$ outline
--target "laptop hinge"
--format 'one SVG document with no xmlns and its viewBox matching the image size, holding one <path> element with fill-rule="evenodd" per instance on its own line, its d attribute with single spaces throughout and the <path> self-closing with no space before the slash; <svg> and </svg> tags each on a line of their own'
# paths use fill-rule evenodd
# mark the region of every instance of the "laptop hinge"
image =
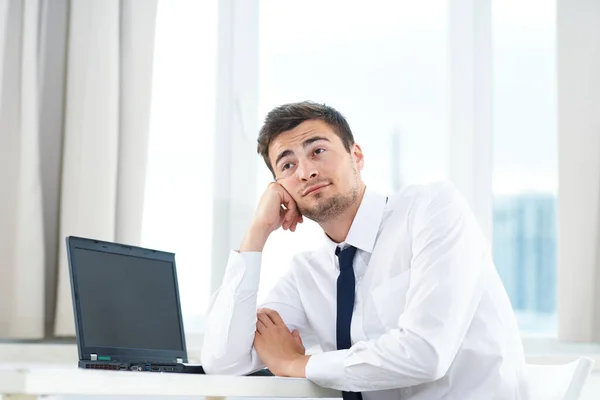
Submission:
<svg viewBox="0 0 600 400">
<path fill-rule="evenodd" d="M 177 358 L 176 361 L 178 363 L 183 363 L 183 359 L 181 358 Z"/>
<path fill-rule="evenodd" d="M 90 359 L 93 361 L 97 361 L 97 358 L 98 360 L 97 354 L 90 354 Z"/>
</svg>

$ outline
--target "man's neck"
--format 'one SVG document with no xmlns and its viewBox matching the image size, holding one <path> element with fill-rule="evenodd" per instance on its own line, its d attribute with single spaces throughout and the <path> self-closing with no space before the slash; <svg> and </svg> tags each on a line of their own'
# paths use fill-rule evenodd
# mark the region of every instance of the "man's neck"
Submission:
<svg viewBox="0 0 600 400">
<path fill-rule="evenodd" d="M 334 218 L 325 222 L 319 224 L 324 231 L 329 237 L 332 240 L 337 243 L 345 241 L 347 237 L 352 224 L 364 197 L 366 186 L 362 183 L 360 190 L 360 194 L 354 204 L 351 205 L 345 212 Z"/>
</svg>

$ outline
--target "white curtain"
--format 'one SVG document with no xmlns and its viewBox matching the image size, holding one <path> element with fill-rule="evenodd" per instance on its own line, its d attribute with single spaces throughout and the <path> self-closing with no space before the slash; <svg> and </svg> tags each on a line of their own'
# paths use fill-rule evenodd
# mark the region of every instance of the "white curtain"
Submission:
<svg viewBox="0 0 600 400">
<path fill-rule="evenodd" d="M 73 316 L 64 239 L 69 234 L 124 242 L 135 245 L 140 243 L 150 103 L 152 60 L 157 0 L 6 0 L 0 4 L 0 182 L 2 193 L 0 199 L 0 337 L 37 338 L 53 334 L 61 336 L 74 335 Z"/>
<path fill-rule="evenodd" d="M 559 339 L 567 341 L 600 342 L 600 2 L 592 0 L 557 0 L 558 105 L 559 131 L 559 182 L 558 211 L 559 215 L 558 278 L 558 295 Z"/>
<path fill-rule="evenodd" d="M 0 336 L 29 338 L 42 337 L 44 332 L 44 249 L 40 163 L 39 134 L 38 79 L 39 75 L 37 61 L 39 4 L 34 1 L 0 1 L 0 224 Z"/>
</svg>

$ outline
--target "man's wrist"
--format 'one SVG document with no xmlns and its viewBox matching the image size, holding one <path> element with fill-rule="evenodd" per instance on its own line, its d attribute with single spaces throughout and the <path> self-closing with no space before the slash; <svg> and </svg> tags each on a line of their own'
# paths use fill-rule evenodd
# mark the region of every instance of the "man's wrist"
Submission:
<svg viewBox="0 0 600 400">
<path fill-rule="evenodd" d="M 299 356 L 292 361 L 293 362 L 288 363 L 288 370 L 286 374 L 287 376 L 291 377 L 306 378 L 306 366 L 311 356 L 309 355 L 299 355 Z"/>
<path fill-rule="evenodd" d="M 263 249 L 270 234 L 267 229 L 255 226 L 251 226 L 246 233 L 240 247 L 240 252 L 262 252 Z"/>
</svg>

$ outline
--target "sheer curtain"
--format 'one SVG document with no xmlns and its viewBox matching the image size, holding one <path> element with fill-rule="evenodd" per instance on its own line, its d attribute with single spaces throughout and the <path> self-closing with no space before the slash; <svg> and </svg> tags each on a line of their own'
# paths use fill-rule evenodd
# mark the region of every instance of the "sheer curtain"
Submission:
<svg viewBox="0 0 600 400">
<path fill-rule="evenodd" d="M 215 102 L 217 63 L 217 0 L 212 0 L 159 1 L 157 13 L 155 51 L 154 55 L 153 92 L 150 116 L 150 133 L 143 219 L 142 246 L 174 252 L 176 256 L 177 270 L 184 326 L 187 333 L 202 331 L 204 311 L 209 298 L 213 241 L 212 234 L 213 214 L 212 210 L 215 114 Z"/>
</svg>

